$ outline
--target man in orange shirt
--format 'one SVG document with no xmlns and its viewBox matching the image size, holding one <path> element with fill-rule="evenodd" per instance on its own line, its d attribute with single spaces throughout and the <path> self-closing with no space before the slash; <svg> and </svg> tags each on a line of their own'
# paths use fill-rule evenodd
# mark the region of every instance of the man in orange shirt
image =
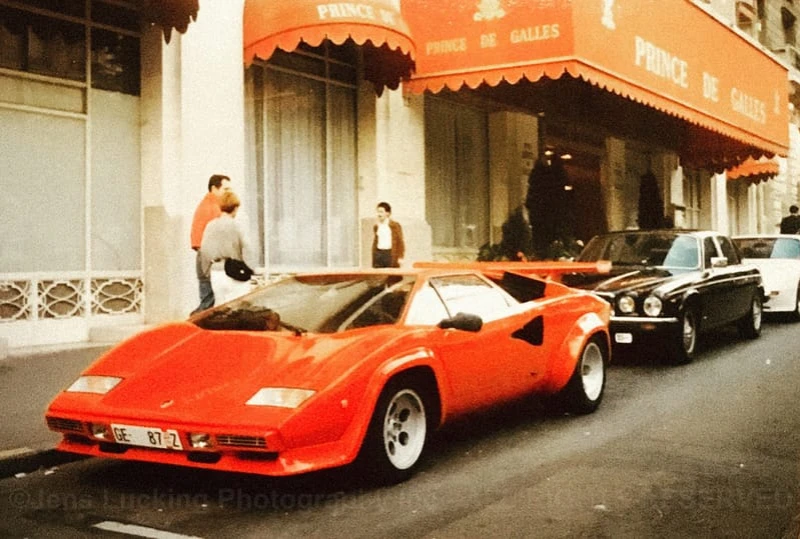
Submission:
<svg viewBox="0 0 800 539">
<path fill-rule="evenodd" d="M 191 230 L 191 247 L 196 253 L 196 270 L 199 286 L 200 305 L 191 313 L 196 313 L 214 306 L 215 299 L 209 276 L 204 275 L 201 267 L 200 250 L 203 234 L 207 224 L 212 220 L 220 216 L 221 212 L 219 201 L 223 193 L 231 190 L 230 177 L 223 175 L 216 174 L 211 176 L 208 182 L 208 191 L 195 210 Z"/>
</svg>

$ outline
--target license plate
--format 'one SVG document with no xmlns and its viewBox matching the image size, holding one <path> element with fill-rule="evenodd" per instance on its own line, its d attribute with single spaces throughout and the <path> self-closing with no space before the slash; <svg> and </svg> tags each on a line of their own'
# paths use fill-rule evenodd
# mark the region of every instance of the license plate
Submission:
<svg viewBox="0 0 800 539">
<path fill-rule="evenodd" d="M 615 333 L 614 338 L 616 343 L 625 344 L 629 344 L 633 342 L 633 335 L 630 333 Z"/>
<path fill-rule="evenodd" d="M 156 428 L 126 425 L 120 424 L 111 424 L 112 430 L 116 442 L 122 444 L 133 445 L 154 448 L 178 450 L 183 449 L 178 431 L 171 429 L 164 430 Z"/>
</svg>

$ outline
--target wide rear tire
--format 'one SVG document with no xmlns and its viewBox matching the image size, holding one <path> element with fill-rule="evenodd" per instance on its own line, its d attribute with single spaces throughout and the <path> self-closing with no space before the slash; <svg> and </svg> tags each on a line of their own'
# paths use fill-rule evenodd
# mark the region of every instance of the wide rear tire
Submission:
<svg viewBox="0 0 800 539">
<path fill-rule="evenodd" d="M 595 336 L 588 341 L 581 352 L 572 375 L 568 383 L 559 395 L 559 399 L 565 410 L 575 414 L 588 414 L 594 412 L 599 406 L 603 397 L 606 378 L 606 370 L 609 360 L 608 347 L 601 337 Z"/>
</svg>

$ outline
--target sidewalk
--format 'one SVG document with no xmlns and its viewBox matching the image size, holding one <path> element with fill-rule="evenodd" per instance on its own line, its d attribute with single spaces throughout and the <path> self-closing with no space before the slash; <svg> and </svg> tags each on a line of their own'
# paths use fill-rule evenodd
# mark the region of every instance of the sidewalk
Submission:
<svg viewBox="0 0 800 539">
<path fill-rule="evenodd" d="M 47 429 L 44 417 L 45 410 L 56 394 L 74 381 L 82 370 L 114 344 L 88 342 L 75 345 L 52 346 L 8 350 L 8 357 L 0 361 L 0 404 L 3 418 L 0 424 L 0 479 L 75 459 L 68 455 L 53 450 L 61 436 Z"/>
</svg>

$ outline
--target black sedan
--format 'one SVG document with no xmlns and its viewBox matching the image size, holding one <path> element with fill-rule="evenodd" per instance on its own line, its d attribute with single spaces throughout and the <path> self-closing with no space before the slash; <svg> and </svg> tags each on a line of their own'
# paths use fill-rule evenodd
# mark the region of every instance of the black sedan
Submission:
<svg viewBox="0 0 800 539">
<path fill-rule="evenodd" d="M 761 275 L 755 267 L 742 264 L 739 254 L 729 238 L 716 232 L 672 229 L 657 230 L 626 230 L 596 236 L 586 245 L 579 257 L 582 262 L 608 260 L 612 262 L 612 274 L 596 275 L 573 274 L 564 276 L 564 282 L 570 286 L 592 290 L 612 305 L 610 328 L 614 345 L 618 352 L 639 343 L 659 340 L 667 345 L 666 351 L 675 363 L 687 363 L 694 358 L 700 333 L 728 324 L 737 324 L 740 334 L 747 338 L 757 338 L 761 332 L 764 291 Z"/>
</svg>

